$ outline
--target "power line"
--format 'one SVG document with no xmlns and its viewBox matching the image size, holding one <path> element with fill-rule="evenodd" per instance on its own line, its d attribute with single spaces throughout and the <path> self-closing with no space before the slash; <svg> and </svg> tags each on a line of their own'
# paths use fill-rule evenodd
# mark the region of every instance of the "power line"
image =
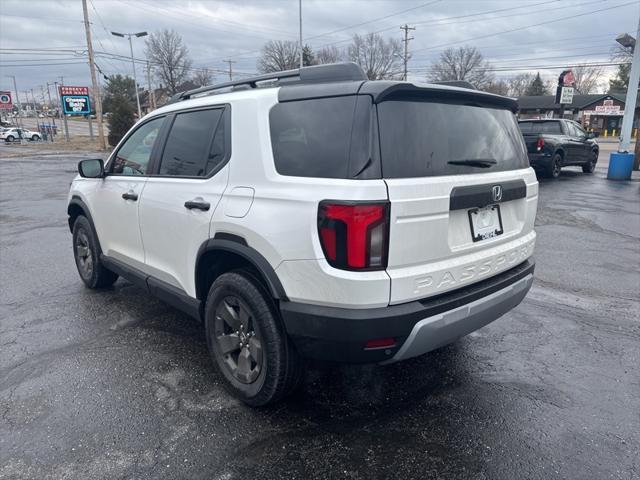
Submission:
<svg viewBox="0 0 640 480">
<path fill-rule="evenodd" d="M 637 5 L 637 1 L 631 1 L 626 3 L 579 14 L 572 15 L 546 21 L 535 24 L 531 24 L 515 28 L 492 33 L 476 37 L 467 38 L 465 39 L 423 48 L 414 51 L 420 51 L 431 50 L 476 40 L 482 39 L 513 32 L 528 29 L 561 21 L 569 19 L 572 19 L 614 9 L 620 8 L 631 5 Z"/>
<path fill-rule="evenodd" d="M 367 21 L 356 24 L 351 25 L 335 30 L 317 35 L 311 36 L 306 39 L 309 40 L 329 35 L 354 28 L 355 28 L 382 20 L 405 13 L 411 11 L 426 7 L 442 1 L 443 0 L 435 0 L 407 9 L 390 14 Z M 557 0 L 551 0 L 554 1 L 559 1 Z"/>
</svg>

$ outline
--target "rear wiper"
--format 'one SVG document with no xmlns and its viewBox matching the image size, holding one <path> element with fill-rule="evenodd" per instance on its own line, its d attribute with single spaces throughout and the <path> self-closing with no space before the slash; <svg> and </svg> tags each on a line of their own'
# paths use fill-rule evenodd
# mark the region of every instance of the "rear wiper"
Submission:
<svg viewBox="0 0 640 480">
<path fill-rule="evenodd" d="M 460 165 L 476 167 L 481 168 L 488 168 L 492 166 L 497 164 L 497 161 L 493 159 L 468 159 L 466 160 L 459 160 L 449 161 L 446 163 L 453 165 Z"/>
</svg>

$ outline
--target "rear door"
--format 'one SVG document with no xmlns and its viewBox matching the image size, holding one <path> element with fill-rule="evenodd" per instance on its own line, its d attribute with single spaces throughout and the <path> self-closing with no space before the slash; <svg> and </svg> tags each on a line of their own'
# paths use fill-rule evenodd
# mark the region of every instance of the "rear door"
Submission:
<svg viewBox="0 0 640 480">
<path fill-rule="evenodd" d="M 178 112 L 167 119 L 170 124 L 164 145 L 160 146 L 158 159 L 152 167 L 152 174 L 148 179 L 139 205 L 140 229 L 145 250 L 145 269 L 153 277 L 180 289 L 195 297 L 194 270 L 198 249 L 209 237 L 210 221 L 227 185 L 229 171 L 227 164 L 231 154 L 230 141 L 230 106 L 221 105 L 217 107 L 209 107 Z"/>
<path fill-rule="evenodd" d="M 581 163 L 584 159 L 584 143 L 580 136 L 579 131 L 571 121 L 564 121 L 564 127 L 566 132 L 567 140 L 568 157 L 564 163 Z"/>
<path fill-rule="evenodd" d="M 537 183 L 534 172 L 529 168 L 525 147 L 513 113 L 509 110 L 453 101 L 422 101 L 411 98 L 384 101 L 377 105 L 383 177 L 387 185 L 391 207 L 390 240 L 387 272 L 391 278 L 390 303 L 394 304 L 435 295 L 476 282 L 517 265 L 531 255 L 535 236 L 533 229 L 537 199 Z"/>
</svg>

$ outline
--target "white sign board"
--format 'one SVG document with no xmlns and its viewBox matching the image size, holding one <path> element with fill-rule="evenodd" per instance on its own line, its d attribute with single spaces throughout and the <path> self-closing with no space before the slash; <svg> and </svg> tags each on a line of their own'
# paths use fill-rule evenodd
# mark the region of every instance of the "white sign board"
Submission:
<svg viewBox="0 0 640 480">
<path fill-rule="evenodd" d="M 572 87 L 562 87 L 560 100 L 560 104 L 571 104 L 573 99 L 574 92 L 574 88 Z"/>
</svg>

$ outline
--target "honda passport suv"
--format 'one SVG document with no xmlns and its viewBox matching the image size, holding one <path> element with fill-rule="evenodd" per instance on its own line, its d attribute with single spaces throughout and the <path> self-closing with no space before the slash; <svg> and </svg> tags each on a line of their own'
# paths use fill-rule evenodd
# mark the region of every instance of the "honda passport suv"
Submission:
<svg viewBox="0 0 640 480">
<path fill-rule="evenodd" d="M 88 288 L 109 287 L 121 276 L 203 322 L 213 362 L 233 393 L 249 405 L 258 406 L 276 401 L 294 390 L 302 378 L 304 358 L 351 363 L 391 363 L 424 354 L 486 325 L 518 305 L 531 287 L 538 187 L 514 114 L 518 106 L 513 99 L 447 85 L 419 85 L 396 81 L 369 81 L 356 64 L 333 64 L 271 74 L 184 92 L 140 120 L 118 144 L 106 162 L 95 159 L 81 161 L 69 193 L 68 214 L 78 272 Z"/>
</svg>

